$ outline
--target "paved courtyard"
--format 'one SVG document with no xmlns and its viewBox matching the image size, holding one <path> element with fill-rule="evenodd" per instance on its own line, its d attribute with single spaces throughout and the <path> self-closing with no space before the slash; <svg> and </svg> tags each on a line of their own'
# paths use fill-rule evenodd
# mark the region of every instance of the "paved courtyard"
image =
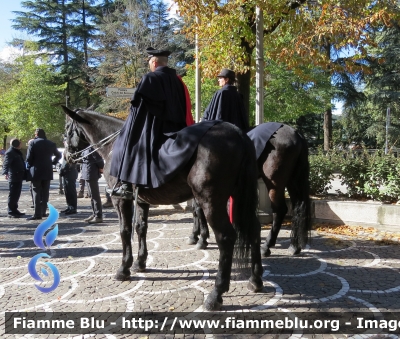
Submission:
<svg viewBox="0 0 400 339">
<path fill-rule="evenodd" d="M 67 217 L 61 214 L 58 220 L 58 236 L 48 252 L 62 279 L 59 285 L 52 293 L 41 293 L 34 287 L 35 281 L 28 272 L 27 267 L 32 257 L 43 252 L 33 243 L 33 234 L 39 223 L 22 219 L 10 219 L 6 216 L 7 184 L 2 177 L 0 184 L 0 313 L 0 338 L 231 338 L 312 338 L 306 329 L 287 334 L 231 334 L 227 330 L 223 335 L 205 331 L 201 334 L 127 334 L 113 333 L 112 329 L 105 334 L 38 334 L 5 334 L 5 312 L 85 312 L 118 312 L 126 314 L 130 312 L 174 314 L 198 314 L 203 312 L 202 306 L 205 298 L 213 288 L 218 262 L 218 251 L 213 234 L 207 250 L 197 250 L 185 242 L 192 228 L 191 213 L 185 212 L 183 206 L 161 206 L 152 208 L 149 220 L 147 272 L 133 274 L 129 281 L 121 282 L 113 278 L 121 262 L 121 244 L 116 212 L 111 208 L 104 209 L 104 223 L 91 226 L 82 220 L 90 215 L 90 199 L 78 199 L 78 214 Z M 289 244 L 289 229 L 283 229 L 280 235 L 279 242 L 269 258 L 264 258 L 264 290 L 260 293 L 252 293 L 247 290 L 247 277 L 234 269 L 230 290 L 223 295 L 223 311 L 232 314 L 245 314 L 255 311 L 267 314 L 286 314 L 293 319 L 307 312 L 318 314 L 335 311 L 339 313 L 363 312 L 378 317 L 385 312 L 398 312 L 400 308 L 400 246 L 395 243 L 371 241 L 364 236 L 359 237 L 329 234 L 313 231 L 311 245 L 298 257 L 288 257 L 286 251 Z M 345 336 L 339 333 L 315 334 L 320 338 L 397 338 L 399 330 L 380 329 L 378 334 L 368 334 L 363 330 Z M 59 210 L 65 208 L 65 197 L 58 194 L 58 187 L 56 179 L 51 186 L 50 203 Z M 23 195 L 20 202 L 20 210 L 32 215 L 31 203 L 28 186 L 24 184 Z M 262 233 L 263 239 L 267 235 L 268 229 L 264 227 Z M 135 241 L 133 253 L 136 257 L 137 245 Z"/>
</svg>

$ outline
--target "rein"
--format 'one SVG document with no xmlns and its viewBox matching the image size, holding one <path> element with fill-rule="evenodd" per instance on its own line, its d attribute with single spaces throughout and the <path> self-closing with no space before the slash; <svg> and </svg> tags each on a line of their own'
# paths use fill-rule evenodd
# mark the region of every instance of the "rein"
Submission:
<svg viewBox="0 0 400 339">
<path fill-rule="evenodd" d="M 92 145 L 93 144 L 89 144 L 89 146 L 85 148 L 84 149 L 73 153 L 69 153 L 69 157 L 71 158 L 73 162 L 78 162 L 86 157 L 91 154 L 95 152 L 99 149 L 110 143 L 114 141 L 120 133 L 121 130 L 118 130 L 105 138 L 101 140 L 97 143 Z M 76 159 L 73 159 L 74 156 L 78 156 L 82 154 L 85 151 L 91 148 L 92 147 L 95 149 L 85 156 L 82 156 Z"/>
</svg>

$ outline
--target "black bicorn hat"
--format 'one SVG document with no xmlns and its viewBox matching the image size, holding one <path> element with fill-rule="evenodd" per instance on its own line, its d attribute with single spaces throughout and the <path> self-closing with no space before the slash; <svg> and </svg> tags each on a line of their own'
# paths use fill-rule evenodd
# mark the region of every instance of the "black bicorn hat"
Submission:
<svg viewBox="0 0 400 339">
<path fill-rule="evenodd" d="M 170 51 L 166 50 L 161 50 L 155 49 L 152 47 L 148 47 L 146 50 L 147 53 L 149 57 L 158 56 L 163 56 L 168 57 L 171 53 Z"/>
<path fill-rule="evenodd" d="M 229 69 L 223 68 L 225 69 L 222 69 L 220 73 L 216 76 L 218 77 L 222 77 L 227 78 L 234 80 L 235 80 L 235 72 Z"/>
</svg>

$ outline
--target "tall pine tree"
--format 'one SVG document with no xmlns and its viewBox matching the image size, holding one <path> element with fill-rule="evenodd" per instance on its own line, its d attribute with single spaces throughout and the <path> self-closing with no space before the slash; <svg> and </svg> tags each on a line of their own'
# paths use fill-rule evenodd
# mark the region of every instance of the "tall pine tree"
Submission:
<svg viewBox="0 0 400 339">
<path fill-rule="evenodd" d="M 31 35 L 36 42 L 41 53 L 46 53 L 59 70 L 65 83 L 67 84 L 65 93 L 68 104 L 75 106 L 84 106 L 90 104 L 90 92 L 89 79 L 87 75 L 87 69 L 90 63 L 88 51 L 88 47 L 96 32 L 95 22 L 102 13 L 101 9 L 104 5 L 109 6 L 109 1 L 103 2 L 92 0 L 36 0 L 32 1 L 22 1 L 21 6 L 28 11 L 18 11 L 12 25 L 13 29 L 24 31 Z M 25 41 L 15 40 L 13 44 L 23 46 Z"/>
</svg>

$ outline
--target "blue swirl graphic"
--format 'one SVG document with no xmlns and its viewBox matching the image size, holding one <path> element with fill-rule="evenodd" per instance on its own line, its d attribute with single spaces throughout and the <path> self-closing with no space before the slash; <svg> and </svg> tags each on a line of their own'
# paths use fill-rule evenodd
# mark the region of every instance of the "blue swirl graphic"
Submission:
<svg viewBox="0 0 400 339">
<path fill-rule="evenodd" d="M 47 219 L 41 223 L 39 225 L 35 231 L 33 240 L 36 246 L 44 250 L 46 249 L 43 241 L 43 237 L 46 231 L 52 227 L 58 219 L 59 213 L 52 205 L 48 203 L 49 211 L 49 215 Z M 52 245 L 58 234 L 58 225 L 55 225 L 55 228 L 47 234 L 46 239 L 46 244 L 48 248 Z"/>
<path fill-rule="evenodd" d="M 58 219 L 59 215 L 58 211 L 50 204 L 48 202 L 49 212 L 49 217 L 43 222 L 38 226 L 34 233 L 33 242 L 34 240 L 35 245 L 44 250 L 46 249 L 43 241 L 43 237 L 46 232 L 53 226 Z M 42 287 L 35 284 L 36 288 L 43 293 L 48 293 L 54 291 L 58 286 L 60 282 L 60 275 L 58 269 L 50 262 L 43 263 L 50 269 L 53 275 L 53 282 L 52 286 L 48 287 Z M 43 279 L 39 275 L 36 270 L 37 261 L 41 258 L 51 258 L 47 253 L 41 253 L 36 255 L 32 258 L 28 264 L 28 271 L 31 276 L 36 280 L 43 282 Z M 58 234 L 58 226 L 56 223 L 55 227 L 46 234 L 45 241 L 48 248 L 53 244 Z M 41 272 L 44 276 L 48 277 L 49 273 L 46 269 L 42 267 Z"/>
<path fill-rule="evenodd" d="M 39 286 L 35 284 L 35 287 L 40 291 L 44 293 L 48 293 L 51 292 L 57 288 L 60 282 L 60 275 L 58 270 L 53 264 L 49 262 L 45 262 L 44 264 L 48 266 L 52 272 L 53 274 L 54 280 L 52 286 L 51 286 L 47 288 Z M 51 258 L 48 254 L 44 253 L 39 253 L 32 258 L 28 264 L 28 271 L 33 278 L 38 281 L 43 282 L 43 280 L 38 274 L 36 271 L 36 266 L 38 259 L 39 259 L 43 257 L 47 258 Z M 46 276 L 48 276 L 48 272 L 43 268 L 42 267 L 41 272 Z"/>
</svg>

